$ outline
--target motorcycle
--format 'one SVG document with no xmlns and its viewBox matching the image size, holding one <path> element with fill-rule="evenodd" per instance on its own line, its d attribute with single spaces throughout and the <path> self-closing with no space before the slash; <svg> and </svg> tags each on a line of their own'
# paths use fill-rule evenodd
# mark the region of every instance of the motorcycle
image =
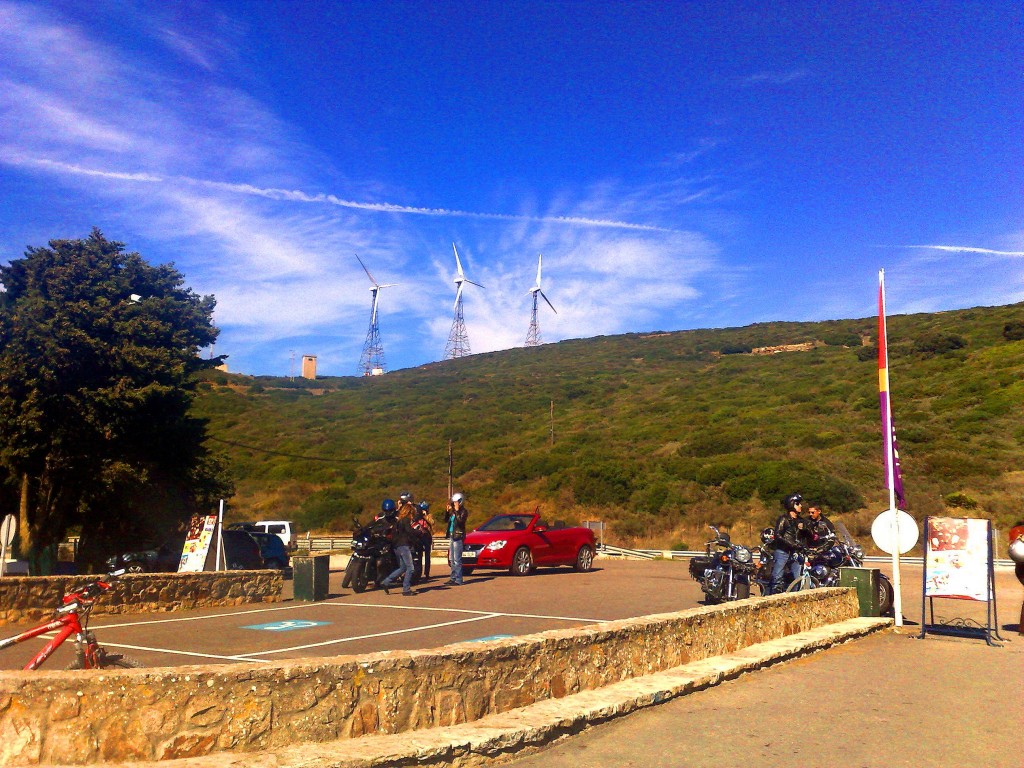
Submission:
<svg viewBox="0 0 1024 768">
<path fill-rule="evenodd" d="M 750 590 L 757 568 L 754 559 L 754 553 L 747 547 L 732 543 L 728 533 L 720 532 L 716 526 L 709 526 L 716 536 L 705 544 L 705 555 L 693 557 L 690 561 L 689 570 L 692 577 L 698 581 L 705 596 L 705 603 L 711 605 L 750 597 Z"/>
<path fill-rule="evenodd" d="M 788 585 L 786 592 L 811 588 L 839 586 L 840 569 L 847 567 L 863 567 L 864 557 L 862 546 L 858 545 L 842 522 L 834 522 L 836 536 L 823 542 L 810 545 L 802 551 L 800 575 Z M 879 573 L 878 586 L 878 601 L 881 615 L 885 615 L 893 609 L 894 592 L 891 582 L 884 574 Z"/>
<path fill-rule="evenodd" d="M 379 517 L 366 525 L 362 525 L 357 519 L 353 519 L 352 554 L 346 567 L 342 585 L 345 588 L 351 587 L 357 593 L 363 593 L 371 581 L 378 587 L 383 580 L 399 566 L 391 542 L 392 523 L 387 518 Z M 414 570 L 411 583 L 418 583 L 422 574 L 422 547 L 415 547 L 413 553 Z"/>
</svg>

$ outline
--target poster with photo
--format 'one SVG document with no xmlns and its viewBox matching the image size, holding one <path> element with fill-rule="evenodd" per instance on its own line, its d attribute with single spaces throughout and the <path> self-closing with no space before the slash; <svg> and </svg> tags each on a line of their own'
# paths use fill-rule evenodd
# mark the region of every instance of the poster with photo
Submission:
<svg viewBox="0 0 1024 768">
<path fill-rule="evenodd" d="M 218 519 L 216 515 L 196 516 L 191 520 L 179 565 L 178 572 L 199 572 L 204 570 L 213 537 Z"/>
<path fill-rule="evenodd" d="M 989 521 L 984 519 L 974 519 L 927 517 L 927 539 L 925 543 L 925 596 L 987 601 L 991 600 L 989 573 L 990 546 L 989 541 Z"/>
</svg>

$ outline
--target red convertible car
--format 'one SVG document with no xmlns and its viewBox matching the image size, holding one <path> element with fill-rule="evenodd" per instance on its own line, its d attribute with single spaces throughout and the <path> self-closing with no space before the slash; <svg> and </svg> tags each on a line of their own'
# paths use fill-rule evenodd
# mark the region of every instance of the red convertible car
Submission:
<svg viewBox="0 0 1024 768">
<path fill-rule="evenodd" d="M 596 550 L 595 537 L 591 529 L 580 527 L 568 527 L 557 521 L 551 526 L 541 518 L 539 512 L 496 515 L 478 528 L 466 535 L 462 560 L 464 573 L 469 573 L 475 568 L 507 568 L 512 575 L 526 576 L 538 566 L 553 566 L 572 565 L 577 571 L 584 572 L 592 568 Z"/>
</svg>

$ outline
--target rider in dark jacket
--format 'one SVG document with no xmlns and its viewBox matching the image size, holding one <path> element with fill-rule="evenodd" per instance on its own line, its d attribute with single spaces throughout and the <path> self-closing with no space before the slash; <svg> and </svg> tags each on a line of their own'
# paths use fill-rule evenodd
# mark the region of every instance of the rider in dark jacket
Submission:
<svg viewBox="0 0 1024 768">
<path fill-rule="evenodd" d="M 788 564 L 791 576 L 790 581 L 799 577 L 799 563 L 800 535 L 803 527 L 800 520 L 803 500 L 801 494 L 791 494 L 782 500 L 786 511 L 778 519 L 775 526 L 775 531 L 771 586 L 771 593 L 775 594 L 784 591 L 786 584 L 785 573 Z"/>
<path fill-rule="evenodd" d="M 810 546 L 814 547 L 821 546 L 828 543 L 835 538 L 835 527 L 829 519 L 823 514 L 819 505 L 809 505 L 808 516 L 803 522 L 806 535 Z"/>
</svg>

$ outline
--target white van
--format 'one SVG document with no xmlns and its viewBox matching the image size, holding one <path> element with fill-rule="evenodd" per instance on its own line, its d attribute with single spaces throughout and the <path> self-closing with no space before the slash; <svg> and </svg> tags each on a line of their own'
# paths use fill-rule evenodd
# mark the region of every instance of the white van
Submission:
<svg viewBox="0 0 1024 768">
<path fill-rule="evenodd" d="M 291 521 L 275 520 L 268 520 L 255 522 L 255 530 L 263 531 L 269 533 L 275 534 L 279 536 L 287 549 L 293 548 L 296 543 L 296 531 L 294 525 Z"/>
</svg>

